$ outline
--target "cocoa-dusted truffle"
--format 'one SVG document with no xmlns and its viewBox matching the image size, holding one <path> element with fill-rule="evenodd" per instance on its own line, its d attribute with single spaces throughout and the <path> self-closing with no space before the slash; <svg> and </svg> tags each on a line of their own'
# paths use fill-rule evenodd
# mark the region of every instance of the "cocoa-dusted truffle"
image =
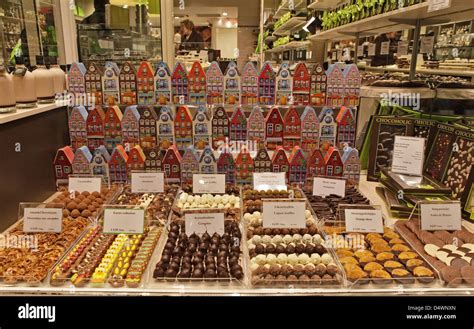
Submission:
<svg viewBox="0 0 474 329">
<path fill-rule="evenodd" d="M 326 266 L 326 271 L 329 275 L 333 276 L 337 274 L 339 270 L 336 264 L 331 263 Z"/>
<path fill-rule="evenodd" d="M 283 276 L 284 275 L 288 276 L 293 273 L 293 266 L 288 264 L 285 264 L 281 266 L 280 272 Z"/>
<path fill-rule="evenodd" d="M 321 277 L 326 273 L 326 265 L 325 265 L 321 263 L 317 265 L 316 266 L 315 273 Z"/>
</svg>

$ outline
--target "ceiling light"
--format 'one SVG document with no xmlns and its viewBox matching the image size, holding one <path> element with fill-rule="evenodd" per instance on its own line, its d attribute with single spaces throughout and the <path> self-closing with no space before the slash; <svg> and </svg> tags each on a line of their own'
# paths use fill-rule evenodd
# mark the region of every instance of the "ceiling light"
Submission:
<svg viewBox="0 0 474 329">
<path fill-rule="evenodd" d="M 123 5 L 123 8 L 126 9 L 128 8 L 128 5 L 124 4 L 126 5 Z"/>
<path fill-rule="evenodd" d="M 179 17 L 177 16 L 175 16 L 174 19 L 179 19 Z"/>
<path fill-rule="evenodd" d="M 223 12 L 222 15 L 223 16 L 227 16 L 229 14 L 227 12 Z"/>
</svg>

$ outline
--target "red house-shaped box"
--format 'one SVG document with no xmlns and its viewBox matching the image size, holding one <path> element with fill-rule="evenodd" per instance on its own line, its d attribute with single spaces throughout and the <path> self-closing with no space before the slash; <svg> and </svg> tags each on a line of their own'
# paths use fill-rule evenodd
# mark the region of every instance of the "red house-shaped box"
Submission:
<svg viewBox="0 0 474 329">
<path fill-rule="evenodd" d="M 230 134 L 229 136 L 231 141 L 242 141 L 247 140 L 247 119 L 243 111 L 240 107 L 236 107 L 231 117 L 230 122 Z"/>
<path fill-rule="evenodd" d="M 146 106 L 142 105 L 137 107 L 137 109 L 140 115 L 139 123 L 139 127 L 140 145 L 142 149 L 153 148 L 157 146 L 156 120 L 157 122 L 158 116 L 155 110 L 152 106 Z"/>
<path fill-rule="evenodd" d="M 131 172 L 134 171 L 144 171 L 145 169 L 145 163 L 146 157 L 142 149 L 139 145 L 135 145 L 134 147 L 130 149 L 130 151 L 128 155 L 127 164 L 127 170 L 129 178 L 131 177 Z"/>
<path fill-rule="evenodd" d="M 224 144 L 229 136 L 229 132 L 230 122 L 228 115 L 223 106 L 219 106 L 215 108 L 214 113 L 212 119 L 212 141 L 213 149 L 217 149 L 219 145 Z"/>
<path fill-rule="evenodd" d="M 289 172 L 289 180 L 290 184 L 293 183 L 304 183 L 306 178 L 307 165 L 307 161 L 304 153 L 299 146 L 295 146 L 292 151 L 289 158 L 289 163 L 290 167 Z"/>
<path fill-rule="evenodd" d="M 236 172 L 236 168 L 234 159 L 231 153 L 226 150 L 220 154 L 220 155 L 217 161 L 217 172 L 220 174 L 225 174 L 226 180 L 226 184 L 235 184 L 236 177 L 235 176 Z"/>
<path fill-rule="evenodd" d="M 120 92 L 120 101 L 122 105 L 133 105 L 137 104 L 137 80 L 136 71 L 134 65 L 130 62 L 126 62 L 122 65 L 119 76 Z"/>
<path fill-rule="evenodd" d="M 307 160 L 307 165 L 306 182 L 305 186 L 307 191 L 312 191 L 313 187 L 313 178 L 320 176 L 325 176 L 325 163 L 323 155 L 319 149 L 315 149 L 309 156 Z"/>
<path fill-rule="evenodd" d="M 192 66 L 190 72 L 188 73 L 189 89 L 189 103 L 192 104 L 199 105 L 206 104 L 206 76 L 204 71 L 199 61 L 195 61 Z"/>
<path fill-rule="evenodd" d="M 72 62 L 69 72 L 67 76 L 68 82 L 68 91 L 76 95 L 80 95 L 85 93 L 85 75 L 87 70 L 83 63 L 77 62 Z"/>
<path fill-rule="evenodd" d="M 206 81 L 207 87 L 206 85 L 207 95 L 207 104 L 224 104 L 224 77 L 218 63 L 214 61 L 210 65 L 206 72 Z"/>
<path fill-rule="evenodd" d="M 348 107 L 341 107 L 337 116 L 336 115 L 337 129 L 337 145 L 342 149 L 345 143 L 346 144 L 353 147 L 355 144 L 355 138 L 356 122 L 353 111 Z"/>
<path fill-rule="evenodd" d="M 265 121 L 266 131 L 266 145 L 269 150 L 274 150 L 277 146 L 281 146 L 283 143 L 283 119 L 280 112 L 278 108 L 274 107 L 268 113 Z"/>
<path fill-rule="evenodd" d="M 89 112 L 86 123 L 87 135 L 87 144 L 90 151 L 94 152 L 95 149 L 101 145 L 104 145 L 104 124 L 105 114 L 101 107 L 96 106 Z"/>
<path fill-rule="evenodd" d="M 301 62 L 296 65 L 293 76 L 293 105 L 309 105 L 310 83 L 310 76 L 309 72 L 305 63 Z"/>
<path fill-rule="evenodd" d="M 112 152 L 116 145 L 122 144 L 122 134 L 121 123 L 123 115 L 118 106 L 109 106 L 105 114 L 104 125 L 104 143 L 108 151 Z"/>
<path fill-rule="evenodd" d="M 155 97 L 154 86 L 154 73 L 152 65 L 147 61 L 142 61 L 139 66 L 137 70 L 137 79 L 138 101 L 138 105 L 153 105 L 155 102 L 154 95 Z"/>
<path fill-rule="evenodd" d="M 317 63 L 314 67 L 311 72 L 310 81 L 311 81 L 310 88 L 310 101 L 311 105 L 322 106 L 326 104 L 326 98 L 327 78 L 326 73 L 320 63 Z"/>
<path fill-rule="evenodd" d="M 235 161 L 236 171 L 236 184 L 251 184 L 253 178 L 252 176 L 254 171 L 253 164 L 253 160 L 249 152 L 246 147 L 242 147 Z"/>
<path fill-rule="evenodd" d="M 176 112 L 174 123 L 175 142 L 178 150 L 183 151 L 188 147 L 193 145 L 193 123 L 191 115 L 187 106 L 178 106 Z"/>
<path fill-rule="evenodd" d="M 165 174 L 165 179 L 167 183 L 179 183 L 181 178 L 181 169 L 180 171 L 181 156 L 178 150 L 174 144 L 166 152 L 163 161 L 163 171 Z"/>
<path fill-rule="evenodd" d="M 85 145 L 87 145 L 87 133 L 86 124 L 88 115 L 87 111 L 84 106 L 77 106 L 72 108 L 68 120 L 69 132 L 70 136 L 71 146 L 75 149 Z"/>
<path fill-rule="evenodd" d="M 342 177 L 343 173 L 343 164 L 339 151 L 334 147 L 330 147 L 324 158 L 325 162 L 325 172 L 326 176 L 333 176 Z"/>
<path fill-rule="evenodd" d="M 292 107 L 287 110 L 283 119 L 284 124 L 283 145 L 284 149 L 288 151 L 292 150 L 295 145 L 300 145 L 301 141 L 301 122 L 300 117 L 295 107 Z"/>
<path fill-rule="evenodd" d="M 124 149 L 122 145 L 117 145 L 113 151 L 110 158 L 109 164 L 109 168 L 110 182 L 113 183 L 127 183 L 127 166 L 128 156 Z"/>
<path fill-rule="evenodd" d="M 344 105 L 344 95 L 345 91 L 344 87 L 345 85 L 343 72 L 337 64 L 331 64 L 326 72 L 327 78 L 326 101 L 326 105 L 336 107 Z"/>
<path fill-rule="evenodd" d="M 265 105 L 275 105 L 275 90 L 276 76 L 270 63 L 266 61 L 263 65 L 259 75 L 258 84 L 258 99 L 260 104 Z"/>
<path fill-rule="evenodd" d="M 247 62 L 244 67 L 241 78 L 241 105 L 253 105 L 258 104 L 258 74 L 256 68 L 252 62 Z"/>
<path fill-rule="evenodd" d="M 359 101 L 361 79 L 359 71 L 355 64 L 350 64 L 345 67 L 343 72 L 344 80 L 344 105 L 349 106 L 357 106 Z"/>
<path fill-rule="evenodd" d="M 171 78 L 172 90 L 172 99 L 174 104 L 184 104 L 188 103 L 188 97 L 189 93 L 188 86 L 188 76 L 184 64 L 178 61 L 175 65 Z"/>
<path fill-rule="evenodd" d="M 74 158 L 74 154 L 72 149 L 69 145 L 59 149 L 56 153 L 53 163 L 55 177 L 57 186 L 67 184 L 69 176 L 72 172 L 72 165 Z"/>
<path fill-rule="evenodd" d="M 268 153 L 265 147 L 260 147 L 258 150 L 256 155 L 254 159 L 254 168 L 255 172 L 272 172 L 272 162 Z"/>
<path fill-rule="evenodd" d="M 126 108 L 123 114 L 121 123 L 122 133 L 122 140 L 124 145 L 128 145 L 132 147 L 140 142 L 139 127 L 140 115 L 136 105 L 134 105 Z"/>
<path fill-rule="evenodd" d="M 282 146 L 278 146 L 280 147 L 277 147 L 273 154 L 272 159 L 272 172 L 285 172 L 286 174 L 286 181 L 288 181 L 289 165 L 289 161 L 287 157 L 286 153 Z"/>
</svg>

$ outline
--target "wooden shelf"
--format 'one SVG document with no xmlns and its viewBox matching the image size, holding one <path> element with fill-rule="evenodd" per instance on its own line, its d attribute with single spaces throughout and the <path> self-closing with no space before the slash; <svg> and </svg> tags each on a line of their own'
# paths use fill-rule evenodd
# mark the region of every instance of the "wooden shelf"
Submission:
<svg viewBox="0 0 474 329">
<path fill-rule="evenodd" d="M 318 10 L 331 10 L 346 2 L 346 0 L 316 0 L 306 7 L 309 9 Z"/>
<path fill-rule="evenodd" d="M 290 1 L 286 0 L 282 0 L 281 4 L 280 5 L 273 16 L 273 18 L 278 19 L 290 10 L 288 6 Z M 294 6 L 293 10 L 297 11 L 295 12 L 301 11 L 307 8 L 305 8 L 306 0 L 294 0 Z"/>
<path fill-rule="evenodd" d="M 302 27 L 303 27 L 307 20 L 303 17 L 298 17 L 296 16 L 291 18 L 285 23 L 277 29 L 275 30 L 273 34 L 279 36 L 284 36 L 289 35 L 293 32 L 295 32 Z"/>
<path fill-rule="evenodd" d="M 274 53 L 276 52 L 280 52 L 288 50 L 296 49 L 300 48 L 304 48 L 310 45 L 311 43 L 308 41 L 293 41 L 286 44 L 278 46 L 272 49 L 266 50 L 266 52 Z"/>
</svg>

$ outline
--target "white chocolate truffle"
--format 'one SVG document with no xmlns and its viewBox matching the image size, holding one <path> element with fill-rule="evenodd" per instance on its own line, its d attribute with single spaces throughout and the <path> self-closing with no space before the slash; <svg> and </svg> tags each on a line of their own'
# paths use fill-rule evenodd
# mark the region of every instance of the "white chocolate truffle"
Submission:
<svg viewBox="0 0 474 329">
<path fill-rule="evenodd" d="M 312 242 L 316 244 L 321 244 L 322 242 L 322 238 L 319 234 L 315 234 L 312 238 Z"/>
<path fill-rule="evenodd" d="M 294 265 L 298 264 L 298 257 L 297 255 L 293 253 L 293 254 L 288 255 L 287 260 L 289 264 Z"/>
<path fill-rule="evenodd" d="M 254 235 L 251 240 L 255 245 L 261 242 L 262 241 L 262 237 L 259 235 Z"/>
<path fill-rule="evenodd" d="M 254 217 L 258 218 L 262 218 L 262 216 L 260 212 L 259 211 L 255 211 L 253 214 Z"/>
<path fill-rule="evenodd" d="M 293 241 L 296 242 L 300 242 L 302 240 L 302 236 L 299 234 L 294 234 L 293 237 Z"/>
<path fill-rule="evenodd" d="M 272 239 L 271 236 L 267 235 L 264 235 L 262 238 L 262 243 L 267 244 L 271 243 Z"/>
<path fill-rule="evenodd" d="M 308 254 L 304 253 L 299 255 L 298 256 L 298 263 L 305 265 L 310 262 L 310 256 L 309 258 Z"/>
<path fill-rule="evenodd" d="M 262 265 L 266 264 L 266 256 L 261 254 L 254 257 L 256 263 L 260 265 Z"/>
<path fill-rule="evenodd" d="M 282 265 L 287 263 L 288 259 L 288 256 L 286 254 L 282 253 L 281 253 L 277 256 L 277 260 L 278 264 Z"/>
<path fill-rule="evenodd" d="M 275 235 L 272 239 L 272 243 L 277 244 L 279 244 L 283 242 L 283 239 L 281 235 Z"/>
<path fill-rule="evenodd" d="M 311 215 L 311 211 L 307 209 L 305 211 L 305 218 L 309 218 Z"/>
<path fill-rule="evenodd" d="M 321 257 L 321 260 L 323 264 L 327 265 L 333 261 L 332 257 L 328 253 L 324 253 Z"/>
<path fill-rule="evenodd" d="M 311 262 L 316 265 L 320 263 L 321 263 L 321 256 L 319 254 L 315 253 L 312 253 L 310 259 L 311 257 Z"/>
<path fill-rule="evenodd" d="M 257 263 L 253 263 L 250 265 L 250 269 L 253 274 L 257 269 L 258 269 L 260 265 L 257 264 Z"/>
<path fill-rule="evenodd" d="M 312 236 L 309 234 L 304 234 L 302 238 L 303 241 L 307 243 L 312 241 Z"/>
<path fill-rule="evenodd" d="M 270 265 L 276 264 L 277 262 L 277 257 L 273 254 L 268 254 L 266 257 L 266 263 Z"/>
<path fill-rule="evenodd" d="M 286 244 L 288 244 L 292 242 L 293 241 L 293 237 L 292 236 L 287 234 L 287 236 L 286 234 L 283 238 L 283 242 Z"/>
<path fill-rule="evenodd" d="M 248 222 L 254 217 L 249 213 L 245 213 L 243 217 L 246 222 Z"/>
</svg>

